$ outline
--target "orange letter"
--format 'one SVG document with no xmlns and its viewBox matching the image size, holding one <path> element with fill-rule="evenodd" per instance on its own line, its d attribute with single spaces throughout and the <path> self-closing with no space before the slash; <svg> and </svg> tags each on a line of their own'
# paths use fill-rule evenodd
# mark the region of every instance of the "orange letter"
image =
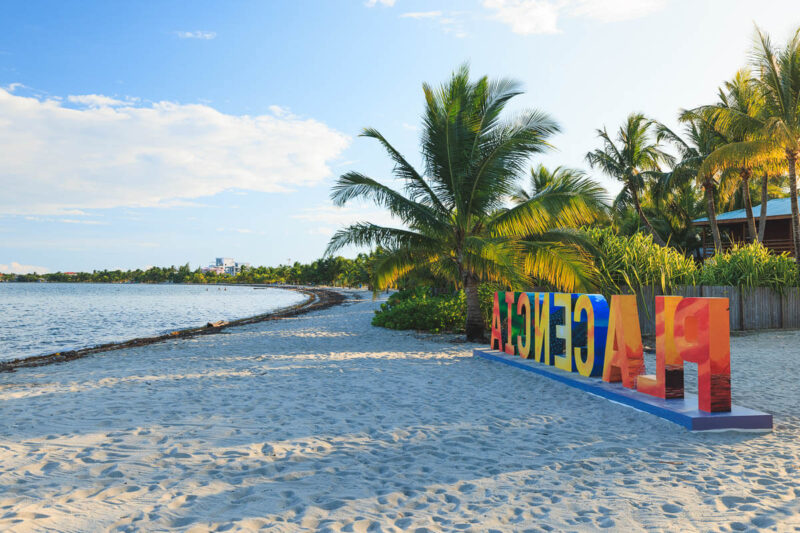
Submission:
<svg viewBox="0 0 800 533">
<path fill-rule="evenodd" d="M 729 303 L 727 298 L 685 298 L 678 305 L 675 313 L 674 336 L 677 349 L 682 361 L 698 363 L 698 409 L 707 412 L 727 412 L 731 409 L 729 322 Z"/>
<path fill-rule="evenodd" d="M 523 316 L 524 334 L 524 342 L 523 339 L 523 335 L 517 335 L 517 350 L 522 358 L 529 358 L 531 345 L 531 314 L 530 301 L 527 293 L 524 292 L 520 294 L 517 305 L 517 311 L 518 315 Z"/>
<path fill-rule="evenodd" d="M 637 376 L 644 371 L 643 349 L 638 318 L 638 313 L 635 295 L 613 295 L 611 301 L 606 349 L 605 362 L 603 373 L 603 381 L 610 382 L 617 382 L 622 381 L 624 388 L 634 388 Z"/>
<path fill-rule="evenodd" d="M 674 321 L 676 308 L 682 299 L 681 296 L 655 296 L 656 330 L 656 376 L 646 375 L 639 376 L 637 383 L 637 391 L 665 399 L 683 398 L 683 362 L 675 346 L 674 333 Z"/>
</svg>

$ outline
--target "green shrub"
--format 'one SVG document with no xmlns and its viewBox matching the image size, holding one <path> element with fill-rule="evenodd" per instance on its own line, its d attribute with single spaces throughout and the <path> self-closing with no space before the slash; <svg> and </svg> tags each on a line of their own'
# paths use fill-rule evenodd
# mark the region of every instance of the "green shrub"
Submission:
<svg viewBox="0 0 800 533">
<path fill-rule="evenodd" d="M 699 276 L 698 268 L 692 259 L 686 257 L 674 248 L 660 246 L 654 243 L 651 236 L 640 233 L 629 236 L 619 236 L 610 228 L 592 228 L 584 230 L 596 247 L 595 262 L 598 274 L 600 292 L 606 296 L 620 293 L 623 288 L 635 290 L 642 286 L 653 286 L 660 287 L 664 293 L 669 293 L 672 287 L 679 285 L 693 285 L 697 283 Z"/>
<path fill-rule="evenodd" d="M 507 288 L 495 283 L 485 283 L 479 285 L 478 289 L 481 313 L 483 317 L 485 326 L 487 331 L 491 329 L 491 324 L 493 305 L 494 295 L 496 291 L 505 291 Z"/>
<path fill-rule="evenodd" d="M 752 243 L 744 245 L 735 245 L 728 251 L 716 255 L 705 261 L 699 281 L 704 285 L 714 285 L 748 287 L 768 287 L 778 290 L 788 286 L 797 286 L 799 280 L 797 263 L 785 252 L 779 255 L 769 250 L 759 243 Z"/>
<path fill-rule="evenodd" d="M 430 331 L 435 333 L 444 332 L 463 332 L 465 327 L 466 313 L 466 303 L 463 291 L 451 296 L 430 296 L 427 290 L 418 289 L 413 290 L 401 291 L 392 295 L 375 314 L 372 320 L 372 325 L 399 330 L 417 330 Z"/>
</svg>

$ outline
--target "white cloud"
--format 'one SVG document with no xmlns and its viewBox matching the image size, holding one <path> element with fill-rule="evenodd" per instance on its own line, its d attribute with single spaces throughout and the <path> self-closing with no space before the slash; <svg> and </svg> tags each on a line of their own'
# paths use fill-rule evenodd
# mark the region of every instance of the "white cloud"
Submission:
<svg viewBox="0 0 800 533">
<path fill-rule="evenodd" d="M 582 17 L 604 22 L 609 22 L 634 19 L 647 15 L 664 7 L 668 0 L 483 0 L 483 6 L 493 12 L 492 17 L 508 25 L 515 34 L 551 34 L 559 32 L 558 22 L 561 17 Z"/>
<path fill-rule="evenodd" d="M 464 19 L 469 13 L 460 11 L 449 12 L 445 15 L 442 11 L 428 11 L 426 12 L 410 12 L 401 14 L 399 18 L 408 18 L 418 20 L 429 20 L 438 25 L 446 34 L 450 34 L 458 38 L 465 38 L 468 34 L 464 27 Z"/>
<path fill-rule="evenodd" d="M 558 32 L 557 23 L 558 19 L 559 5 L 548 0 L 484 0 L 483 6 L 494 11 L 494 18 L 508 25 L 514 33 L 523 34 L 550 34 Z"/>
<path fill-rule="evenodd" d="M 373 7 L 379 4 L 383 5 L 387 7 L 391 7 L 394 6 L 396 0 L 368 0 L 365 2 L 365 6 L 369 7 Z"/>
<path fill-rule="evenodd" d="M 24 265 L 17 262 L 12 262 L 9 264 L 0 264 L 0 273 L 9 274 L 28 274 L 32 273 L 43 274 L 51 272 L 48 268 L 40 266 L 28 265 Z"/>
<path fill-rule="evenodd" d="M 399 16 L 402 18 L 412 18 L 414 19 L 431 18 L 441 17 L 442 13 L 441 11 L 429 11 L 425 12 L 410 12 L 404 13 Z"/>
<path fill-rule="evenodd" d="M 73 224 L 96 225 L 108 225 L 108 223 L 99 221 L 91 220 L 67 219 L 60 219 L 59 222 L 64 223 Z"/>
<path fill-rule="evenodd" d="M 71 95 L 67 97 L 67 101 L 71 103 L 79 104 L 91 107 L 111 107 L 121 105 L 125 102 L 116 99 L 100 95 L 92 94 L 88 95 Z"/>
<path fill-rule="evenodd" d="M 0 177 L 4 190 L 0 198 L 0 214 L 77 214 L 83 209 L 121 207 L 159 207 L 185 205 L 187 200 L 216 194 L 228 189 L 278 192 L 319 183 L 331 174 L 330 166 L 349 144 L 349 137 L 316 120 L 297 117 L 283 108 L 264 115 L 227 115 L 205 105 L 164 102 L 142 105 L 95 95 L 70 97 L 66 100 L 80 107 L 66 107 L 58 100 L 19 96 L 0 88 Z"/>
<path fill-rule="evenodd" d="M 101 95 L 93 94 L 87 95 L 69 95 L 66 100 L 70 103 L 91 107 L 113 107 L 133 104 L 137 101 L 134 99 L 129 99 L 124 101 Z"/>
<path fill-rule="evenodd" d="M 570 12 L 572 16 L 586 17 L 603 22 L 611 22 L 616 21 L 629 20 L 642 17 L 661 9 L 666 5 L 667 0 L 578 0 L 571 3 Z"/>
<path fill-rule="evenodd" d="M 184 39 L 193 39 L 210 40 L 216 37 L 216 32 L 210 31 L 202 31 L 198 30 L 196 31 L 176 31 L 175 33 L 179 38 Z"/>
</svg>

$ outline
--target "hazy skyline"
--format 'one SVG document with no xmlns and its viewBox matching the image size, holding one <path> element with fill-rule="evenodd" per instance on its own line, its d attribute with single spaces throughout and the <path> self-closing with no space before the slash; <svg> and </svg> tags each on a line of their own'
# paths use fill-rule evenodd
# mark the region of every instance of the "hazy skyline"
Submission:
<svg viewBox="0 0 800 533">
<path fill-rule="evenodd" d="M 639 111 L 673 126 L 678 110 L 714 101 L 717 86 L 747 63 L 755 22 L 780 44 L 800 23 L 795 2 L 624 0 L 488 0 L 478 1 L 357 0 L 321 2 L 180 2 L 131 4 L 32 2 L 6 2 L 0 32 L 0 271 L 122 269 L 189 263 L 197 268 L 225 255 L 260 266 L 320 258 L 331 234 L 342 224 L 360 219 L 388 223 L 387 217 L 373 207 L 337 209 L 328 202 L 329 188 L 338 174 L 354 169 L 388 182 L 392 166 L 376 142 L 357 137 L 362 127 L 376 127 L 412 161 L 419 162 L 418 125 L 423 103 L 421 82 L 439 85 L 459 64 L 469 61 L 473 76 L 508 77 L 522 81 L 527 92 L 512 107 L 536 107 L 554 116 L 564 131 L 552 140 L 557 150 L 531 162 L 587 168 L 582 157 L 597 145 L 596 128 L 616 129 L 630 112 Z M 590 173 L 614 193 L 619 186 L 596 172 Z"/>
</svg>

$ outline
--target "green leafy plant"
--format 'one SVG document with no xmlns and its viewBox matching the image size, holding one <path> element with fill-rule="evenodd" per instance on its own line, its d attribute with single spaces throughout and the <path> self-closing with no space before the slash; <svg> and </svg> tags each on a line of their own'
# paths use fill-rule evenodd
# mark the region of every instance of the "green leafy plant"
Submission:
<svg viewBox="0 0 800 533">
<path fill-rule="evenodd" d="M 430 296 L 426 290 L 415 290 L 401 291 L 392 295 L 375 314 L 372 320 L 372 325 L 399 330 L 412 330 L 429 331 L 434 333 L 447 332 L 460 333 L 464 331 L 466 312 L 466 299 L 463 291 L 447 296 Z"/>
<path fill-rule="evenodd" d="M 676 285 L 695 285 L 698 279 L 698 267 L 693 261 L 674 249 L 660 246 L 654 242 L 652 236 L 639 233 L 629 236 L 617 235 L 611 228 L 592 228 L 584 230 L 596 246 L 595 264 L 598 274 L 600 292 L 606 295 L 617 294 L 626 288 L 634 291 L 643 286 L 659 286 L 664 293 L 669 293 Z"/>
<path fill-rule="evenodd" d="M 768 287 L 778 290 L 791 286 L 797 286 L 800 279 L 796 262 L 785 252 L 779 255 L 774 253 L 759 243 L 755 242 L 744 245 L 736 245 L 728 251 L 716 255 L 705 262 L 700 277 L 700 282 L 704 285 L 737 286 L 749 288 L 758 287 Z"/>
</svg>

